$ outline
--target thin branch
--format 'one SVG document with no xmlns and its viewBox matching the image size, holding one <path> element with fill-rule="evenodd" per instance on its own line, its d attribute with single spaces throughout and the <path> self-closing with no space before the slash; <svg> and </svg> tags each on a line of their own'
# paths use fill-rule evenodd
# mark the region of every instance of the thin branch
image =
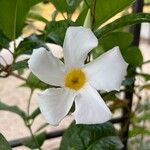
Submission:
<svg viewBox="0 0 150 150">
<path fill-rule="evenodd" d="M 27 109 L 27 113 L 29 117 L 30 115 L 30 106 L 32 97 L 34 90 L 32 88 L 29 96 L 29 97 Z"/>
<path fill-rule="evenodd" d="M 19 76 L 19 75 L 12 72 L 11 74 L 12 76 L 22 80 L 24 81 L 28 80 L 27 79 L 21 76 Z"/>
<path fill-rule="evenodd" d="M 62 16 L 66 21 L 67 19 L 63 13 L 61 13 Z"/>
<path fill-rule="evenodd" d="M 144 64 L 141 65 L 144 65 L 148 63 L 150 63 L 150 60 L 148 60 L 142 63 Z"/>
<path fill-rule="evenodd" d="M 37 146 L 39 150 L 42 150 L 41 147 L 40 147 L 38 142 L 35 137 L 33 133 L 30 125 L 29 124 L 28 128 L 31 135 Z"/>
</svg>

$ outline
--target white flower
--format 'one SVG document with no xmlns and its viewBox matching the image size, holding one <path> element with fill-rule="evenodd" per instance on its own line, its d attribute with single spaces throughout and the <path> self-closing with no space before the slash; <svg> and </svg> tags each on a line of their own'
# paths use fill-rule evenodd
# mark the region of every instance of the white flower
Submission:
<svg viewBox="0 0 150 150">
<path fill-rule="evenodd" d="M 119 90 L 121 83 L 124 78 L 126 74 L 127 64 L 122 57 L 122 56 L 118 47 L 113 48 L 88 64 L 84 65 L 84 62 L 88 54 L 92 49 L 96 47 L 98 43 L 97 39 L 90 29 L 82 27 L 69 27 L 66 34 L 63 47 L 64 55 L 64 63 L 57 58 L 52 55 L 52 53 L 43 48 L 35 49 L 29 61 L 29 66 L 33 73 L 40 79 L 46 83 L 52 85 L 56 86 L 60 86 L 60 88 L 50 88 L 46 90 L 38 95 L 38 103 L 41 110 L 47 121 L 52 125 L 58 125 L 61 120 L 67 115 L 74 101 L 75 103 L 75 109 L 74 116 L 77 124 L 95 124 L 102 123 L 108 121 L 111 117 L 111 113 L 110 111 L 97 91 L 98 90 L 108 91 L 115 90 Z"/>
</svg>

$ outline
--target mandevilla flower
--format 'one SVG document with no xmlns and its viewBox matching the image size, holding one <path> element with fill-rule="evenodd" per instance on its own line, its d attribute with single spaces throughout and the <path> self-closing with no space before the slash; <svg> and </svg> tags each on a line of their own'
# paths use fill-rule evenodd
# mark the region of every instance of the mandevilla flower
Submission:
<svg viewBox="0 0 150 150">
<path fill-rule="evenodd" d="M 98 45 L 98 41 L 94 34 L 93 34 L 91 30 L 83 27 L 69 27 L 66 34 L 63 46 L 64 58 L 64 63 L 57 58 L 52 55 L 52 53 L 43 48 L 39 48 L 34 50 L 32 55 L 28 63 L 31 70 L 37 77 L 46 83 L 52 85 L 60 87 L 56 88 L 50 88 L 39 94 L 38 95 L 38 103 L 41 111 L 45 117 L 48 122 L 52 125 L 58 125 L 61 120 L 67 115 L 74 101 L 75 103 L 75 112 L 73 113 L 77 124 L 94 124 L 103 123 L 107 121 L 111 118 L 111 113 L 109 109 L 106 105 L 102 98 L 97 91 L 98 90 L 104 91 L 119 90 L 121 83 L 124 78 L 126 74 L 127 64 L 124 60 L 120 52 L 119 47 L 116 47 L 103 54 L 99 57 L 88 64 L 84 64 L 86 58 L 88 53 L 94 48 Z"/>
</svg>

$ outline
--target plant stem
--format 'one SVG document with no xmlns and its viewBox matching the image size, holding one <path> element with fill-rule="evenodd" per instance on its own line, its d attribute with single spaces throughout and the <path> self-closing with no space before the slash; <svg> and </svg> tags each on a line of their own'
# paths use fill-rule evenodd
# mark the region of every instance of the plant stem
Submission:
<svg viewBox="0 0 150 150">
<path fill-rule="evenodd" d="M 27 128 L 28 128 L 32 138 L 34 141 L 39 150 L 42 150 L 38 142 L 33 133 L 31 128 L 32 124 L 31 122 L 30 124 L 30 118 L 26 124 Z M 29 119 L 30 113 L 30 107 L 32 96 L 34 91 L 32 88 L 29 96 L 29 98 L 27 107 L 27 111 L 28 117 Z"/>
<path fill-rule="evenodd" d="M 29 97 L 27 109 L 27 113 L 29 117 L 30 114 L 30 108 L 31 100 L 34 90 L 32 88 L 29 96 Z"/>
<path fill-rule="evenodd" d="M 12 72 L 11 74 L 12 76 L 24 81 L 26 81 L 26 78 L 23 77 L 18 75 L 19 74 L 16 74 Z"/>
<path fill-rule="evenodd" d="M 38 142 L 35 137 L 33 133 L 30 125 L 28 125 L 28 128 L 30 133 L 32 137 L 32 138 L 36 144 L 39 150 L 42 150 L 41 147 L 40 147 Z"/>
<path fill-rule="evenodd" d="M 134 90 L 135 85 L 134 82 L 131 86 L 127 86 L 124 88 L 129 89 L 130 89 L 129 91 L 125 92 L 125 98 L 128 103 L 127 107 L 124 107 L 123 110 L 123 114 L 121 115 L 126 116 L 127 116 L 127 119 L 123 120 L 121 124 L 121 131 L 120 136 L 124 145 L 124 148 L 121 150 L 127 150 L 127 147 L 129 135 L 129 129 L 131 121 L 130 119 L 130 115 L 132 112 L 133 98 L 133 94 L 135 93 L 131 92 Z M 139 24 L 137 25 L 136 25 L 132 28 L 131 29 L 132 32 L 134 37 L 133 40 L 133 41 L 132 45 L 134 46 L 138 46 L 140 41 L 140 37 L 141 25 Z M 134 4 L 132 8 L 133 8 L 133 13 L 141 12 L 143 11 L 143 7 L 144 1 L 142 0 L 137 0 Z M 136 69 L 133 69 L 132 71 L 132 75 L 135 79 L 136 73 Z M 133 67 L 131 66 L 130 66 L 128 67 Z"/>
</svg>

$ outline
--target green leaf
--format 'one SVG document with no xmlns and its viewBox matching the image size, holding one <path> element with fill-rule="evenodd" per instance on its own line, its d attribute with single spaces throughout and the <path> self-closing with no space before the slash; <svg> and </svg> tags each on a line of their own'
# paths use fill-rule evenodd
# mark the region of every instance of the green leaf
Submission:
<svg viewBox="0 0 150 150">
<path fill-rule="evenodd" d="M 149 121 L 150 119 L 150 112 L 146 112 L 144 113 L 140 116 L 135 116 L 134 118 L 134 122 L 137 122 L 135 123 L 139 122 L 138 123 L 144 121 L 147 121 L 145 120 Z"/>
<path fill-rule="evenodd" d="M 1 23 L 0 24 L 0 28 L 7 37 L 12 40 L 16 39 L 21 33 L 24 26 L 25 20 L 28 12 L 32 6 L 41 1 L 39 0 L 6 0 L 0 0 L 0 8 L 1 6 L 0 13 L 0 19 Z"/>
<path fill-rule="evenodd" d="M 14 71 L 27 68 L 28 66 L 28 62 L 27 64 L 28 60 L 29 59 L 25 59 L 27 60 L 19 61 L 15 63 L 11 66 L 11 70 Z"/>
<path fill-rule="evenodd" d="M 30 73 L 26 81 L 27 82 L 20 86 L 27 87 L 28 87 L 32 89 L 38 89 L 45 90 L 47 88 L 47 84 L 46 84 L 40 80 L 32 73 Z"/>
<path fill-rule="evenodd" d="M 41 115 L 41 112 L 39 108 L 36 108 L 32 113 L 29 118 L 34 120 L 40 113 Z"/>
<path fill-rule="evenodd" d="M 67 12 L 68 14 L 72 14 L 76 9 L 79 5 L 82 0 L 67 0 L 68 7 Z"/>
<path fill-rule="evenodd" d="M 113 33 L 109 34 L 100 40 L 100 44 L 102 44 L 102 46 L 105 51 L 109 50 L 114 47 L 116 46 L 120 46 L 118 47 L 123 50 L 129 47 L 129 46 L 132 42 L 133 38 L 132 34 L 131 34 L 127 32 L 111 32 Z"/>
<path fill-rule="evenodd" d="M 28 15 L 28 18 L 32 19 L 43 22 L 44 23 L 48 23 L 48 20 L 43 17 L 38 13 L 34 12 L 30 12 Z"/>
<path fill-rule="evenodd" d="M 115 94 L 115 92 L 111 92 L 107 93 L 101 94 L 104 100 L 107 101 L 113 101 L 118 100 L 118 99 Z"/>
<path fill-rule="evenodd" d="M 148 129 L 141 127 L 135 127 L 129 131 L 129 137 L 134 137 L 138 135 L 150 135 L 150 131 Z"/>
<path fill-rule="evenodd" d="M 119 46 L 120 50 L 123 51 L 127 49 L 132 42 L 133 38 L 132 34 L 131 34 L 127 32 L 113 32 L 109 34 L 101 39 L 99 43 L 99 46 L 92 51 L 92 53 L 94 57 L 95 58 L 96 58 L 102 54 L 103 53 L 111 49 L 116 46 Z"/>
<path fill-rule="evenodd" d="M 150 79 L 150 74 L 141 73 L 137 75 L 143 76 L 142 77 L 146 80 L 144 81 L 149 81 Z"/>
<path fill-rule="evenodd" d="M 111 23 L 108 24 L 100 29 L 97 30 L 96 33 L 97 38 L 101 39 L 102 37 L 107 35 L 107 34 L 112 32 L 120 28 L 121 28 L 132 25 L 144 22 L 150 22 L 150 14 L 146 13 L 137 13 L 135 14 L 131 14 L 123 16 L 116 20 Z"/>
<path fill-rule="evenodd" d="M 33 6 L 39 3 L 45 1 L 43 0 L 29 0 L 29 5 L 32 6 Z"/>
<path fill-rule="evenodd" d="M 137 47 L 131 47 L 129 48 L 125 51 L 122 52 L 124 58 L 127 63 L 135 67 L 141 66 L 143 61 L 143 57 L 141 52 L 139 48 Z"/>
<path fill-rule="evenodd" d="M 75 21 L 78 26 L 83 26 L 85 19 L 87 15 L 88 9 L 86 8 L 84 8 L 80 13 L 77 19 L 75 20 L 77 21 Z"/>
<path fill-rule="evenodd" d="M 117 150 L 117 149 L 122 147 L 122 145 L 120 141 L 116 135 L 115 130 L 112 124 L 108 122 L 106 123 L 94 125 L 77 125 L 73 122 L 69 128 L 67 130 L 63 136 L 60 147 L 60 150 L 86 150 L 84 149 L 91 150 L 98 150 L 97 147 L 100 147 L 104 149 L 105 150 Z M 111 145 L 113 148 L 117 148 L 115 149 L 111 149 Z"/>
<path fill-rule="evenodd" d="M 95 14 L 95 26 L 97 27 L 101 25 L 109 19 L 115 15 L 120 12 L 128 6 L 131 5 L 134 0 L 98 0 L 96 1 Z M 89 5 L 91 6 L 91 10 L 92 10 L 93 4 L 93 0 L 88 0 Z"/>
<path fill-rule="evenodd" d="M 42 146 L 46 138 L 46 132 L 41 132 L 43 133 L 37 134 L 36 133 L 35 138 L 37 142 L 37 144 L 33 138 L 25 139 L 27 140 L 22 141 L 22 144 L 26 146 L 27 147 L 32 148 L 30 149 L 35 149 L 39 147 L 40 146 Z"/>
<path fill-rule="evenodd" d="M 101 55 L 105 52 L 104 47 L 103 49 L 102 44 L 99 43 L 97 47 L 92 50 L 92 55 L 94 59 L 95 59 Z"/>
<path fill-rule="evenodd" d="M 66 12 L 69 14 L 72 14 L 76 9 L 79 5 L 82 0 L 50 0 L 50 2 L 54 5 L 58 12 L 59 11 L 63 13 Z"/>
<path fill-rule="evenodd" d="M 69 26 L 73 26 L 74 24 L 74 23 L 68 20 L 68 21 L 63 20 L 61 21 L 52 21 L 46 25 L 45 30 L 46 34 L 45 35 L 45 40 L 50 43 L 55 43 L 61 45 L 63 45 L 65 35 L 66 31 Z"/>
<path fill-rule="evenodd" d="M 34 48 L 35 49 L 41 47 L 46 47 L 46 45 L 42 42 L 43 41 L 39 39 L 39 37 L 33 34 L 33 35 L 30 36 L 26 38 L 22 41 L 21 42 L 17 48 L 15 50 L 14 56 L 15 58 L 19 56 L 19 55 L 26 54 L 32 54 Z"/>
<path fill-rule="evenodd" d="M 105 137 L 93 143 L 88 149 L 89 150 L 107 150 L 105 149 L 110 150 L 118 150 L 122 148 L 123 148 L 123 146 L 121 142 L 120 143 L 120 139 L 115 136 L 108 136 L 110 137 Z"/>
<path fill-rule="evenodd" d="M 11 150 L 11 148 L 9 144 L 3 135 L 0 133 L 0 150 Z"/>
<path fill-rule="evenodd" d="M 55 7 L 58 11 L 62 12 L 66 12 L 67 10 L 67 1 L 65 0 L 50 0 L 50 1 Z"/>
<path fill-rule="evenodd" d="M 0 110 L 7 111 L 14 113 L 18 115 L 25 120 L 27 119 L 27 117 L 26 113 L 17 106 L 10 106 L 0 101 Z"/>
<path fill-rule="evenodd" d="M 0 32 L 0 52 L 2 48 L 8 48 L 9 47 L 9 43 L 10 41 L 4 34 Z"/>
</svg>

